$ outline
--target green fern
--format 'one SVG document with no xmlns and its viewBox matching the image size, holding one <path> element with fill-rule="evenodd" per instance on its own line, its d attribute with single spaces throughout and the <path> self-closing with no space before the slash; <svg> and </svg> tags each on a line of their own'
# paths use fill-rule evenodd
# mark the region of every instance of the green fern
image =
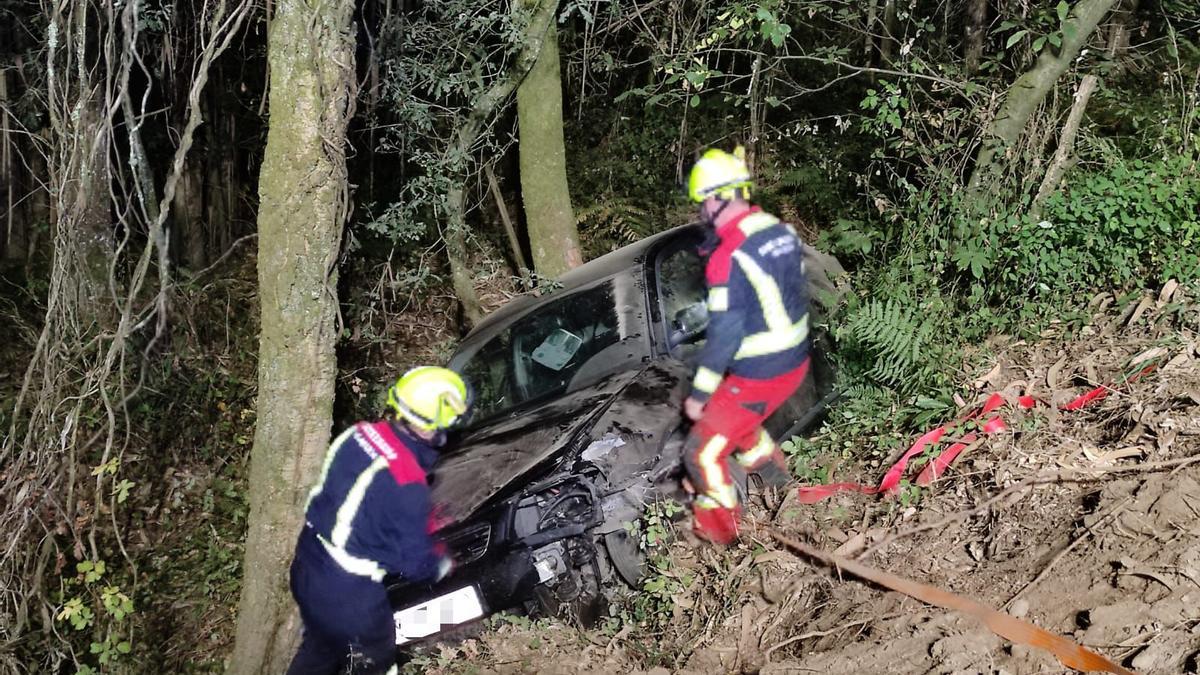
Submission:
<svg viewBox="0 0 1200 675">
<path fill-rule="evenodd" d="M 920 321 L 909 308 L 893 300 L 882 301 L 872 300 L 850 312 L 839 332 L 839 337 L 860 350 L 871 365 L 865 373 L 870 379 L 903 392 L 909 392 L 926 385 L 937 369 L 930 366 L 937 354 L 931 340 L 933 330 L 930 323 Z"/>
<path fill-rule="evenodd" d="M 778 186 L 789 188 L 795 188 L 808 187 L 815 183 L 824 183 L 825 179 L 824 174 L 815 167 L 806 165 L 792 168 L 780 174 L 777 181 Z"/>
<path fill-rule="evenodd" d="M 623 244 L 633 243 L 654 232 L 651 214 L 646 210 L 625 201 L 609 199 L 577 210 L 576 223 L 580 230 L 595 240 L 611 241 Z"/>
</svg>

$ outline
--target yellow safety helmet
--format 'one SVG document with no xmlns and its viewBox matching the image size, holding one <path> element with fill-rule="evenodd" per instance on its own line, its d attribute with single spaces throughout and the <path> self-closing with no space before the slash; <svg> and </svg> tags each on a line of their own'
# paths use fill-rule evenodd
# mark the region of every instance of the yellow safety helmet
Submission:
<svg viewBox="0 0 1200 675">
<path fill-rule="evenodd" d="M 735 198 L 741 189 L 743 198 L 748 197 L 752 186 L 751 177 L 744 158 L 744 149 L 739 145 L 732 154 L 718 149 L 709 149 L 704 153 L 692 168 L 688 183 L 688 194 L 692 200 L 699 203 L 711 196 L 727 201 Z"/>
<path fill-rule="evenodd" d="M 466 415 L 472 403 L 470 388 L 459 374 L 446 368 L 431 366 L 424 366 L 407 371 L 388 391 L 387 405 L 400 418 L 417 428 L 427 431 L 437 431 L 449 428 Z"/>
</svg>

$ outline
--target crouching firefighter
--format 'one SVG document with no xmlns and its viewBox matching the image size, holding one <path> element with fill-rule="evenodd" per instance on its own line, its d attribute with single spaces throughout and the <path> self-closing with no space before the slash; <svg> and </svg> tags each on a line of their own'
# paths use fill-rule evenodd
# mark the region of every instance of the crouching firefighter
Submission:
<svg viewBox="0 0 1200 675">
<path fill-rule="evenodd" d="M 341 434 L 328 450 L 319 480 L 310 493 L 306 508 L 306 523 L 299 538 L 291 570 L 291 588 L 305 626 L 301 645 L 288 671 L 290 675 L 333 675 L 337 673 L 395 673 L 396 635 L 393 614 L 383 582 L 384 574 L 394 573 L 417 583 L 440 581 L 453 566 L 443 547 L 432 538 L 431 503 L 427 475 L 437 459 L 437 448 L 445 442 L 446 430 L 466 415 L 471 404 L 469 388 L 457 373 L 441 367 L 419 367 L 404 374 L 388 392 L 386 418 L 377 422 L 360 422 Z"/>
<path fill-rule="evenodd" d="M 686 416 L 695 422 L 685 445 L 684 465 L 695 492 L 693 504 L 694 530 L 700 537 L 723 545 L 735 541 L 740 509 L 728 462 L 731 456 L 749 473 L 759 475 L 767 484 L 782 485 L 790 479 L 784 454 L 761 425 L 802 383 L 809 367 L 808 344 L 807 286 L 800 241 L 793 228 L 748 202 L 753 183 L 739 147 L 733 154 L 712 148 L 703 154 L 689 174 L 688 196 L 699 204 L 701 219 L 712 228 L 702 251 L 706 256 L 707 307 L 710 319 L 691 393 L 684 406 Z"/>
</svg>

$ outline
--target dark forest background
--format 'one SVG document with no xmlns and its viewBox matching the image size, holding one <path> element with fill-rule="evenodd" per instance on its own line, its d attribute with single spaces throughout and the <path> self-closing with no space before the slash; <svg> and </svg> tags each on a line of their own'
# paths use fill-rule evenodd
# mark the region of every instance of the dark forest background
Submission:
<svg viewBox="0 0 1200 675">
<path fill-rule="evenodd" d="M 328 403 L 334 428 L 375 412 L 391 379 L 411 365 L 443 361 L 476 319 L 519 293 L 545 291 L 565 268 L 694 217 L 681 186 L 699 150 L 745 144 L 761 203 L 851 270 L 853 291 L 831 319 L 847 386 L 846 410 L 919 421 L 952 411 L 951 387 L 962 348 L 998 333 L 1035 337 L 1051 320 L 1071 323 L 1096 292 L 1124 294 L 1173 279 L 1190 284 L 1200 277 L 1200 37 L 1200 8 L 1191 0 L 910 0 L 563 0 L 378 0 L 319 4 L 244 0 L 0 0 L 0 522 L 0 670 L 15 672 L 205 672 L 222 670 L 233 649 L 252 493 L 251 448 L 267 444 L 261 422 L 268 407 L 306 416 L 304 397 L 263 393 L 260 342 L 275 325 L 265 316 L 263 258 L 284 253 L 320 268 L 334 330 L 325 344 L 337 358 Z M 287 125 L 315 129 L 314 161 L 300 151 L 269 162 L 269 136 Z M 326 210 L 293 209 L 285 225 L 265 226 L 267 194 L 309 193 Z M 311 224 L 332 233 L 332 262 L 280 242 L 279 227 L 302 235 Z M 333 167 L 320 193 L 305 178 L 324 161 Z M 307 118 L 314 95 L 332 107 Z M 287 17 L 303 20 L 289 48 Z"/>
</svg>

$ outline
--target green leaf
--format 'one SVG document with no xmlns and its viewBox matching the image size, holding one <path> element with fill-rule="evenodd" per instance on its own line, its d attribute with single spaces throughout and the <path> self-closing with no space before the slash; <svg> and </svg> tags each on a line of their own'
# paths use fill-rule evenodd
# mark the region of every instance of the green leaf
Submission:
<svg viewBox="0 0 1200 675">
<path fill-rule="evenodd" d="M 1044 46 L 1047 40 L 1047 36 L 1042 36 L 1033 42 L 1032 48 L 1035 53 L 1040 52 Z"/>
<path fill-rule="evenodd" d="M 781 23 L 782 24 L 777 24 L 771 32 L 770 38 L 772 43 L 775 47 L 781 47 L 791 31 L 790 25 Z"/>
<path fill-rule="evenodd" d="M 693 95 L 690 100 L 690 106 L 694 108 L 698 107 L 700 104 L 700 99 L 699 95 Z"/>
<path fill-rule="evenodd" d="M 623 92 L 616 96 L 613 100 L 614 103 L 619 103 L 631 96 L 638 95 L 640 96 L 646 93 L 644 88 L 634 88 Z"/>
<path fill-rule="evenodd" d="M 136 484 L 127 479 L 123 479 L 113 487 L 112 494 L 116 496 L 118 503 L 123 503 L 126 501 L 131 490 Z"/>
<path fill-rule="evenodd" d="M 1055 48 L 1061 47 L 1061 33 L 1055 33 L 1048 35 L 1048 40 Z"/>
<path fill-rule="evenodd" d="M 1066 18 L 1069 12 L 1069 6 L 1065 0 L 1060 0 L 1056 8 L 1056 11 L 1060 22 L 1065 21 Z"/>
<path fill-rule="evenodd" d="M 1027 30 L 1023 29 L 1016 32 L 1006 41 L 1005 48 L 1008 49 L 1019 42 L 1028 32 Z"/>
<path fill-rule="evenodd" d="M 941 410 L 947 408 L 948 406 L 945 402 L 935 399 L 922 396 L 916 400 L 915 405 L 919 408 L 927 410 Z"/>
</svg>

